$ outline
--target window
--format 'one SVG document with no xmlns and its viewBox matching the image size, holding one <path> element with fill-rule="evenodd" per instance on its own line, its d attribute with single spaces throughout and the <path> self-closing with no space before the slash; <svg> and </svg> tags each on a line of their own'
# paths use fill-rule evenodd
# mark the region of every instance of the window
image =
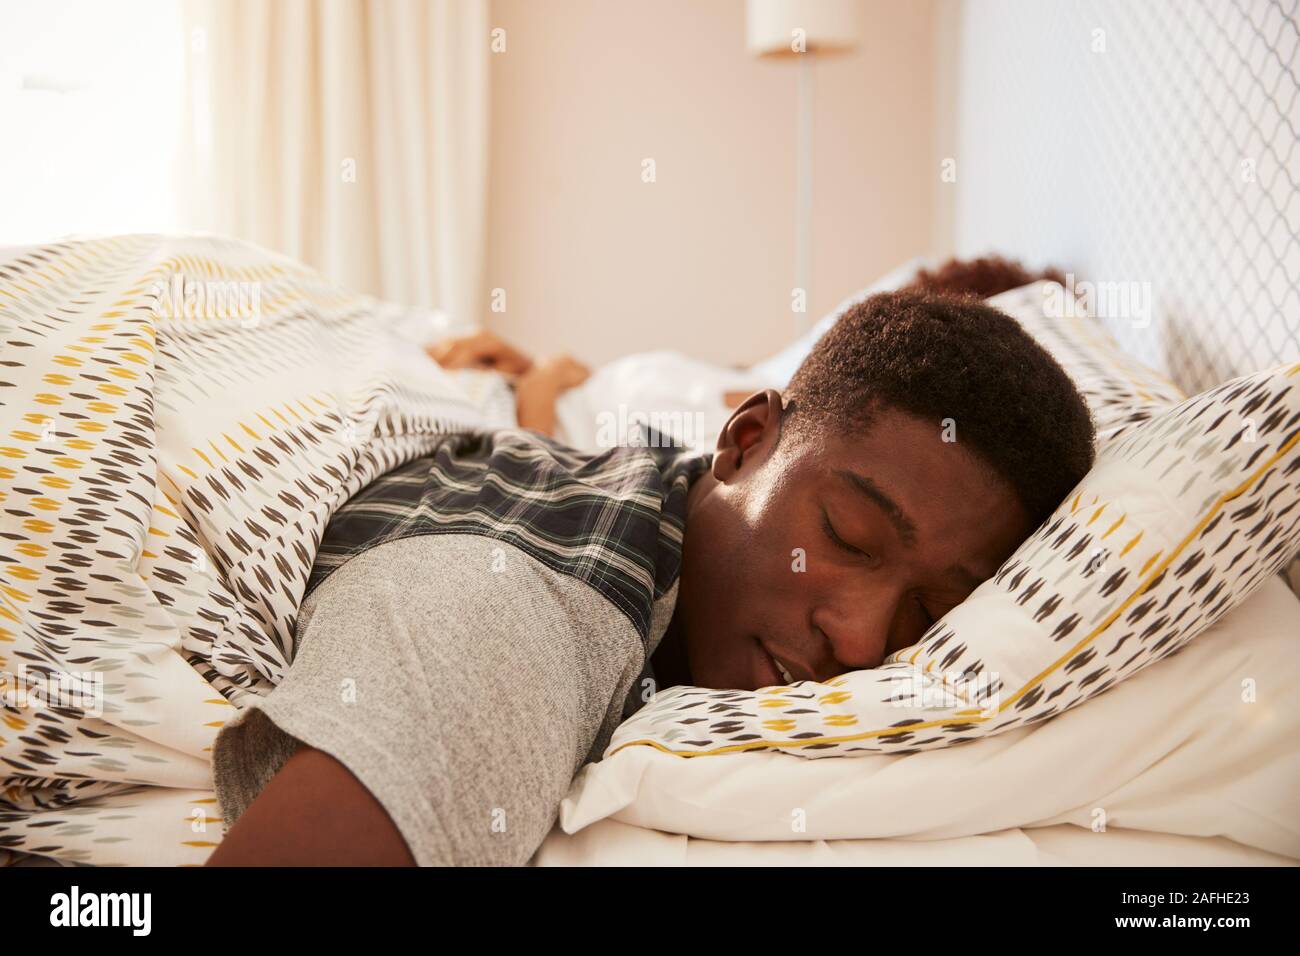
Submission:
<svg viewBox="0 0 1300 956">
<path fill-rule="evenodd" d="M 174 0 L 133 0 L 109 3 L 86 0 L 44 0 L 33 2 L 0 2 L 0 123 L 4 127 L 0 159 L 0 246 L 45 241 L 72 234 L 178 231 L 179 223 L 176 192 L 187 42 L 182 23 L 182 5 Z"/>
</svg>

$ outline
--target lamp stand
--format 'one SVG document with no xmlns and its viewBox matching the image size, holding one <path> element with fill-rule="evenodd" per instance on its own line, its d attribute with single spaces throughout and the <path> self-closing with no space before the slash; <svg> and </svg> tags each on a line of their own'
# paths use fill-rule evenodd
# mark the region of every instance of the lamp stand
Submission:
<svg viewBox="0 0 1300 956">
<path fill-rule="evenodd" d="M 795 280 L 796 288 L 803 290 L 804 310 L 797 319 L 799 335 L 806 332 L 810 324 L 808 311 L 811 307 L 812 228 L 813 148 L 813 53 L 799 53 L 798 106 L 798 142 L 796 158 L 796 243 Z"/>
</svg>

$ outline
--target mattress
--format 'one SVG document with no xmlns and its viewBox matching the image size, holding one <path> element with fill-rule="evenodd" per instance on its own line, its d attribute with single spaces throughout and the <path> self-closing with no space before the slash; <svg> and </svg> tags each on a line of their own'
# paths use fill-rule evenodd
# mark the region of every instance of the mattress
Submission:
<svg viewBox="0 0 1300 956">
<path fill-rule="evenodd" d="M 1029 829 L 1011 829 L 975 836 L 933 840 L 874 839 L 771 842 L 725 842 L 662 832 L 606 819 L 571 835 L 556 826 L 530 863 L 534 866 L 1098 866 L 1148 866 L 1155 862 L 1171 866 L 1256 866 L 1295 865 L 1296 861 L 1217 837 L 1193 837 L 1113 828 L 1099 832 L 1068 824 Z"/>
</svg>

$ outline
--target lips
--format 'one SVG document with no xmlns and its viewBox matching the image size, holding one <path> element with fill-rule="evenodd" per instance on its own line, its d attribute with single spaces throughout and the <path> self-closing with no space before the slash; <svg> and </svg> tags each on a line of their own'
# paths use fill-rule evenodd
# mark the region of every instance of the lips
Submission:
<svg viewBox="0 0 1300 956">
<path fill-rule="evenodd" d="M 766 645 L 759 639 L 755 637 L 755 642 L 759 653 L 761 678 L 764 682 L 762 686 L 787 686 L 797 681 L 791 669 L 768 650 Z"/>
<path fill-rule="evenodd" d="M 780 673 L 782 678 L 788 683 L 794 683 L 795 679 L 788 669 L 788 668 L 783 665 L 782 661 L 778 658 L 773 657 L 777 669 Z"/>
</svg>

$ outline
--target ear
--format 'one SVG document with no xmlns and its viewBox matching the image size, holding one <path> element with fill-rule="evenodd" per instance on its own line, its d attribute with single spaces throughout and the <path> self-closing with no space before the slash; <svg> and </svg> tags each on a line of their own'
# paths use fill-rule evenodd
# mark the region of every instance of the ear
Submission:
<svg viewBox="0 0 1300 956">
<path fill-rule="evenodd" d="M 780 393 L 771 388 L 750 395 L 736 408 L 719 434 L 711 469 L 714 478 L 721 482 L 734 480 L 743 467 L 755 465 L 764 460 L 776 446 L 780 433 L 784 405 Z"/>
</svg>

